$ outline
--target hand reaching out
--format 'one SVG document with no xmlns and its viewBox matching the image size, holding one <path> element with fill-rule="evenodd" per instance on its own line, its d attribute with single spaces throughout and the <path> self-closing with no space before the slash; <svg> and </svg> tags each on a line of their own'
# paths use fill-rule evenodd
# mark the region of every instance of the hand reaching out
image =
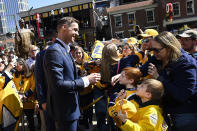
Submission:
<svg viewBox="0 0 197 131">
<path fill-rule="evenodd" d="M 119 75 L 116 75 L 111 78 L 111 83 L 113 87 L 119 80 L 121 74 L 117 74 Z"/>
<path fill-rule="evenodd" d="M 87 76 L 88 80 L 89 80 L 90 84 L 96 84 L 99 80 L 100 82 L 101 77 L 100 73 L 91 73 L 91 74 Z"/>
</svg>

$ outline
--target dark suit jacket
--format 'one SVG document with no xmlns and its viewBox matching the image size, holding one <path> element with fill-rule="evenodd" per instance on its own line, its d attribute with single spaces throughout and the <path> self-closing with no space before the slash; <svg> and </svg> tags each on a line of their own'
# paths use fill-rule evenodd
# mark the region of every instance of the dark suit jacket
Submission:
<svg viewBox="0 0 197 131">
<path fill-rule="evenodd" d="M 49 115 L 51 115 L 54 120 L 63 121 L 69 121 L 79 119 L 80 113 L 78 99 L 78 95 L 77 91 L 80 89 L 84 88 L 84 83 L 82 79 L 77 77 L 76 67 L 75 67 L 73 59 L 71 58 L 71 54 L 68 53 L 65 45 L 57 40 L 56 40 L 54 44 L 49 47 L 46 51 L 44 58 L 44 68 L 45 76 L 47 80 L 48 87 L 47 98 L 47 108 Z"/>
<path fill-rule="evenodd" d="M 47 94 L 47 88 L 46 79 L 44 73 L 43 61 L 45 52 L 47 51 L 45 50 L 41 51 L 36 55 L 36 60 L 34 72 L 35 78 L 36 88 L 37 96 L 39 104 L 42 104 L 46 102 Z"/>
</svg>

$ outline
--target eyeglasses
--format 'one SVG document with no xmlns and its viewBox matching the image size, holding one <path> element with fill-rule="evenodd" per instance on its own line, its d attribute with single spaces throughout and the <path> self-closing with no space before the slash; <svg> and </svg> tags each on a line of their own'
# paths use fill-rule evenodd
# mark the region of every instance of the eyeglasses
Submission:
<svg viewBox="0 0 197 131">
<path fill-rule="evenodd" d="M 192 38 L 181 38 L 182 41 L 186 41 L 193 40 Z"/>
<path fill-rule="evenodd" d="M 123 48 L 123 50 L 127 50 L 131 48 Z"/>
<path fill-rule="evenodd" d="M 35 52 L 39 49 L 35 49 L 30 51 Z"/>
<path fill-rule="evenodd" d="M 151 40 L 149 39 L 145 38 L 147 39 L 143 39 L 142 42 L 143 43 L 147 43 Z"/>
<path fill-rule="evenodd" d="M 153 51 L 156 53 L 161 53 L 159 52 L 165 48 L 166 47 L 163 47 L 159 49 L 155 48 L 151 48 L 148 50 Z"/>
<path fill-rule="evenodd" d="M 82 54 L 82 52 L 75 52 L 75 54 Z"/>
</svg>

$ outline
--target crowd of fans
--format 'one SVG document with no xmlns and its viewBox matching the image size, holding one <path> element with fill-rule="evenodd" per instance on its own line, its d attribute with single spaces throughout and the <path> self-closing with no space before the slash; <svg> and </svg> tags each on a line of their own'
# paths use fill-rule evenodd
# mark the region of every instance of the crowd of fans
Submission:
<svg viewBox="0 0 197 131">
<path fill-rule="evenodd" d="M 102 51 L 102 59 L 92 59 L 88 52 L 86 52 L 78 45 L 69 45 L 78 71 L 78 75 L 82 77 L 87 75 L 93 72 L 101 74 L 101 81 L 84 89 L 79 92 L 79 99 L 81 115 L 79 125 L 83 125 L 88 130 L 93 123 L 93 106 L 94 104 L 98 131 L 102 131 L 109 130 L 114 131 L 119 130 L 128 131 L 132 130 L 137 131 L 145 130 L 156 131 L 161 131 L 165 130 L 174 131 L 182 131 L 184 130 L 193 131 L 197 130 L 197 66 L 197 31 L 192 29 L 185 31 L 181 34 L 174 35 L 166 31 L 159 33 L 153 29 L 147 29 L 136 38 L 129 39 L 125 42 L 121 44 L 113 40 L 104 43 L 104 47 Z M 6 97 L 0 98 L 0 125 L 1 130 L 17 130 L 20 123 L 25 115 L 27 118 L 30 131 L 35 131 L 34 117 L 35 111 L 40 119 L 41 131 L 48 130 L 54 130 L 54 120 L 46 115 L 47 105 L 46 99 L 47 95 L 47 86 L 44 79 L 43 64 L 43 58 L 46 50 L 41 50 L 35 45 L 30 45 L 29 55 L 26 59 L 16 56 L 15 52 L 1 52 L 0 57 L 0 96 L 8 96 L 9 93 L 6 94 L 6 89 L 12 88 L 17 90 L 16 99 L 5 100 Z M 4 110 L 11 112 L 4 116 Z M 10 120 L 6 119 L 10 115 Z"/>
</svg>

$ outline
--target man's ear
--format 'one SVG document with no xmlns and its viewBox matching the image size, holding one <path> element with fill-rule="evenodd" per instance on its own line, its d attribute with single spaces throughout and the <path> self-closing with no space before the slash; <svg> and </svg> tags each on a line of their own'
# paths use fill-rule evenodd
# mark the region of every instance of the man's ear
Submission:
<svg viewBox="0 0 197 131">
<path fill-rule="evenodd" d="M 195 39 L 194 42 L 195 42 L 195 46 L 197 46 L 197 39 Z"/>
<path fill-rule="evenodd" d="M 63 29 L 67 29 L 67 25 L 65 24 L 63 24 L 62 27 Z"/>
</svg>

